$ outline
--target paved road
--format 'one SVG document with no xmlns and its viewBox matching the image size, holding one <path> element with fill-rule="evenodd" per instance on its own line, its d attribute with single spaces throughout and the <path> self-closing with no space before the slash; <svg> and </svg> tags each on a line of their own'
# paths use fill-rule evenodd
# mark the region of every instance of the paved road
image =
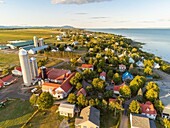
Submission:
<svg viewBox="0 0 170 128">
<path fill-rule="evenodd" d="M 0 101 L 5 99 L 8 98 L 17 98 L 25 100 L 28 100 L 31 94 L 32 93 L 28 93 L 27 90 L 29 89 L 24 88 L 26 89 L 21 88 L 23 87 L 22 84 L 23 83 L 22 78 L 19 78 L 17 82 L 6 87 L 0 90 Z"/>
</svg>

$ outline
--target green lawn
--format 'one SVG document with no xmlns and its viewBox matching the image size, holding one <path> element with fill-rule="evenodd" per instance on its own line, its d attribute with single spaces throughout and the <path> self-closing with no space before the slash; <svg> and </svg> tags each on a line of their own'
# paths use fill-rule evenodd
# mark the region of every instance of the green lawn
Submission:
<svg viewBox="0 0 170 128">
<path fill-rule="evenodd" d="M 116 118 L 112 112 L 104 112 L 106 113 L 102 112 L 101 111 L 100 122 L 101 128 L 116 128 L 117 123 L 119 118 L 118 119 L 118 115 Z"/>
<path fill-rule="evenodd" d="M 17 128 L 22 126 L 32 114 L 33 114 L 34 110 L 30 104 L 29 101 L 13 100 L 15 101 L 9 101 L 6 103 L 6 107 L 4 108 L 0 108 L 0 114 L 1 112 L 0 121 L 0 128 Z"/>
<path fill-rule="evenodd" d="M 57 106 L 53 106 L 51 109 L 42 111 L 39 111 L 38 114 L 34 115 L 36 116 L 34 117 L 33 118 L 27 125 L 26 128 L 58 128 L 61 122 L 64 118 L 64 117 L 58 115 L 60 114 L 56 113 L 56 111 L 58 108 Z"/>
<path fill-rule="evenodd" d="M 5 54 L 1 52 L 0 53 L 0 62 L 2 62 L 4 64 L 14 64 L 18 65 L 19 63 L 19 58 L 17 54 L 10 54 L 12 53 Z"/>
</svg>

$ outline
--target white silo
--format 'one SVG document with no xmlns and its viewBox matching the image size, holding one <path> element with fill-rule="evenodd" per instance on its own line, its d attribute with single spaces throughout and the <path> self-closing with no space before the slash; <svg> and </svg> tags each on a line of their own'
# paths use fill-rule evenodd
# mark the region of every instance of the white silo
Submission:
<svg viewBox="0 0 170 128">
<path fill-rule="evenodd" d="M 31 59 L 29 60 L 30 64 L 30 69 L 31 79 L 32 79 L 36 78 L 34 76 L 33 68 L 33 64 L 31 63 L 33 63 Z"/>
<path fill-rule="evenodd" d="M 38 67 L 37 63 L 36 58 L 33 57 L 29 60 L 33 61 L 30 63 L 32 63 L 32 67 L 33 71 L 32 69 L 33 75 L 34 77 L 32 78 L 36 78 L 38 75 Z"/>
<path fill-rule="evenodd" d="M 23 77 L 24 85 L 29 86 L 31 85 L 32 81 L 30 70 L 30 65 L 28 57 L 28 54 L 26 50 L 22 49 L 19 50 L 19 55 L 20 63 L 22 71 Z"/>
<path fill-rule="evenodd" d="M 38 47 L 38 39 L 35 35 L 33 38 L 35 48 L 36 47 Z"/>
<path fill-rule="evenodd" d="M 44 44 L 44 40 L 45 39 L 41 38 L 39 40 L 39 46 L 43 46 Z"/>
</svg>

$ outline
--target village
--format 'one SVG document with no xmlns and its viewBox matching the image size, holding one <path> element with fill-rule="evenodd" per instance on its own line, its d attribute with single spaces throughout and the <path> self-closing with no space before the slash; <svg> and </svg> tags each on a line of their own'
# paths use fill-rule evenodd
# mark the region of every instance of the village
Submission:
<svg viewBox="0 0 170 128">
<path fill-rule="evenodd" d="M 17 55 L 19 59 L 19 65 L 6 68 L 1 67 L 0 76 L 0 112 L 6 111 L 9 103 L 16 99 L 22 100 L 22 102 L 28 101 L 34 109 L 34 113 L 30 115 L 28 119 L 16 126 L 25 127 L 37 127 L 41 126 L 34 120 L 39 120 L 40 116 L 43 117 L 55 115 L 54 121 L 49 126 L 53 127 L 66 128 L 72 127 L 79 128 L 137 128 L 170 128 L 170 90 L 170 65 L 162 60 L 162 59 L 149 53 L 142 51 L 142 46 L 138 43 L 119 35 L 109 34 L 97 32 L 91 32 L 84 30 L 61 29 L 59 34 L 50 36 L 45 38 L 39 38 L 33 35 L 32 40 L 25 41 L 21 40 L 14 41 L 10 41 L 2 46 L 0 46 L 1 51 L 5 54 L 11 53 Z M 51 66 L 46 66 L 47 62 L 52 62 L 57 58 L 61 61 Z M 47 43 L 45 42 L 50 38 L 54 38 L 59 43 Z M 54 113 L 48 111 L 52 109 Z M 1 125 L 5 127 L 5 123 Z"/>
</svg>

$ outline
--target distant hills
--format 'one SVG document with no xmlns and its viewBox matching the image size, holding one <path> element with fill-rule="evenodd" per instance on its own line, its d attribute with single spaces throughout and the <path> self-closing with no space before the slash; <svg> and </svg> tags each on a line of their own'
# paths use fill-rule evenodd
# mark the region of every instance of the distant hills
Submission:
<svg viewBox="0 0 170 128">
<path fill-rule="evenodd" d="M 63 26 L 0 26 L 0 29 L 6 29 L 19 28 L 65 28 L 69 29 L 70 28 L 75 28 L 72 26 L 67 25 Z"/>
</svg>

